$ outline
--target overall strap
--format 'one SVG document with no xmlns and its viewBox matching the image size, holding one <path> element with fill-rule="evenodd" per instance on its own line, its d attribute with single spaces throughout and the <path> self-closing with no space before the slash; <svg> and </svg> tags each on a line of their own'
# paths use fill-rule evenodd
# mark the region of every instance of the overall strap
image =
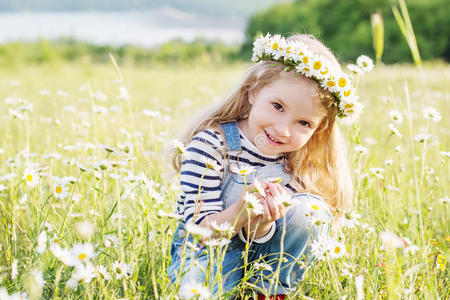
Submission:
<svg viewBox="0 0 450 300">
<path fill-rule="evenodd" d="M 229 151 L 242 151 L 240 139 L 240 135 L 238 126 L 236 121 L 232 121 L 224 123 L 220 123 L 220 125 L 223 131 L 225 138 L 226 150 Z"/>
</svg>

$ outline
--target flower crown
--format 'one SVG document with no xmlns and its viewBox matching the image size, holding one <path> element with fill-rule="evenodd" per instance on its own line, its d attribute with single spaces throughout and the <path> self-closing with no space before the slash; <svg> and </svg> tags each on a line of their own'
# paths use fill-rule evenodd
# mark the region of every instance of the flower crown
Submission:
<svg viewBox="0 0 450 300">
<path fill-rule="evenodd" d="M 254 44 L 252 61 L 257 62 L 263 60 L 280 62 L 286 66 L 285 71 L 293 70 L 317 81 L 321 87 L 333 94 L 336 100 L 335 105 L 338 109 L 338 116 L 343 118 L 344 122 L 348 124 L 353 123 L 359 116 L 362 111 L 363 105 L 358 102 L 359 97 L 354 95 L 354 90 L 351 84 L 350 76 L 343 72 L 332 72 L 328 66 L 330 64 L 327 59 L 310 51 L 307 45 L 299 41 L 288 41 L 283 37 L 279 35 L 270 36 L 269 32 L 266 36 L 261 36 L 255 40 Z"/>
</svg>

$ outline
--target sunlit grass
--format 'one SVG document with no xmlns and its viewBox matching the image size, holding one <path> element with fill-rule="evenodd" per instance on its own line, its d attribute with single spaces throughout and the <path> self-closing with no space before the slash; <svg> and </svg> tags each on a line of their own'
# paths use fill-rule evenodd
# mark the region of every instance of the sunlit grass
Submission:
<svg viewBox="0 0 450 300">
<path fill-rule="evenodd" d="M 35 270 L 43 272 L 43 297 L 67 299 L 84 298 L 173 298 L 179 293 L 170 286 L 167 271 L 171 237 L 177 223 L 160 212 L 174 212 L 178 192 L 178 183 L 170 162 L 171 141 L 195 115 L 204 106 L 225 96 L 238 81 L 247 66 L 187 68 L 122 69 L 123 83 L 129 92 L 130 101 L 118 99 L 120 83 L 112 65 L 78 65 L 65 64 L 56 66 L 29 66 L 19 70 L 11 69 L 0 73 L 0 108 L 2 125 L 0 129 L 0 215 L 2 220 L 0 226 L 0 285 L 10 293 L 28 291 L 30 298 L 42 295 Z M 297 292 L 290 296 L 307 296 L 315 299 L 356 298 L 355 277 L 363 276 L 363 291 L 367 299 L 392 297 L 435 299 L 449 297 L 447 260 L 450 237 L 448 225 L 449 165 L 449 87 L 450 69 L 446 64 L 425 65 L 421 70 L 408 66 L 382 66 L 358 80 L 361 99 L 366 108 L 359 127 L 343 128 L 349 138 L 349 159 L 353 167 L 355 188 L 354 207 L 361 216 L 355 228 L 344 228 L 340 238 L 347 245 L 347 255 L 340 259 L 318 262 L 309 269 Z M 59 260 L 49 248 L 56 243 L 69 251 L 75 244 L 92 243 L 96 255 L 90 259 L 93 269 L 85 271 L 72 289 L 69 282 L 75 269 Z M 401 237 L 401 248 L 392 249 L 382 243 L 379 233 L 387 231 Z M 40 182 L 34 187 L 23 178 L 26 165 L 40 171 Z M 66 176 L 74 177 L 61 188 L 68 188 L 64 199 L 55 198 L 55 182 Z M 443 116 L 438 122 L 423 117 L 423 109 L 432 106 Z M 394 109 L 401 113 L 404 122 L 395 122 L 388 113 Z M 432 138 L 418 143 L 416 135 L 430 133 Z M 38 237 L 44 230 L 48 234 L 41 254 L 42 244 Z M 393 124 L 403 137 L 392 134 L 388 123 Z M 104 266 L 111 278 L 94 269 L 100 265 Z M 77 252 L 80 260 L 91 254 Z M 90 235 L 87 223 L 92 225 L 94 233 Z M 46 229 L 45 222 L 51 223 L 52 229 Z M 247 289 L 240 295 L 251 295 Z"/>
</svg>

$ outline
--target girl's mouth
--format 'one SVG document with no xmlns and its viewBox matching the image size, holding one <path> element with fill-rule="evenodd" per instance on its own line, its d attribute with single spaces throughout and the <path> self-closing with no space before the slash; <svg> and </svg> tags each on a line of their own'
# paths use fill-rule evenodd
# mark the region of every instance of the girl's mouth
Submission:
<svg viewBox="0 0 450 300">
<path fill-rule="evenodd" d="M 269 134 L 264 130 L 265 136 L 266 134 L 267 139 L 269 142 L 270 143 L 275 145 L 279 145 L 283 144 L 283 143 L 275 138 Z"/>
</svg>

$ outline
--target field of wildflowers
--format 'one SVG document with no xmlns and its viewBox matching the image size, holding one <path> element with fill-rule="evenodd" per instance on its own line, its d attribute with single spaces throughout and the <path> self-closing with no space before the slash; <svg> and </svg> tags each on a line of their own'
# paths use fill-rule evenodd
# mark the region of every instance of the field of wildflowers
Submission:
<svg viewBox="0 0 450 300">
<path fill-rule="evenodd" d="M 196 283 L 186 290 L 173 289 L 167 275 L 171 237 L 176 226 L 175 205 L 179 191 L 177 176 L 171 166 L 171 152 L 177 145 L 175 138 L 179 132 L 204 106 L 225 96 L 243 73 L 247 66 L 138 69 L 124 68 L 120 71 L 111 65 L 63 64 L 25 67 L 20 69 L 3 70 L 0 74 L 0 218 L 0 299 L 149 299 L 208 298 L 208 290 Z M 450 68 L 442 63 L 418 68 L 410 66 L 380 66 L 371 73 L 356 76 L 364 112 L 358 125 L 343 128 L 348 140 L 349 159 L 353 168 L 355 192 L 353 210 L 344 212 L 341 231 L 335 239 L 313 245 L 319 259 L 307 272 L 292 299 L 448 299 L 450 295 L 447 261 L 449 257 L 449 191 L 450 122 L 445 112 L 450 110 L 449 88 Z M 239 295 L 248 299 L 252 296 L 251 286 L 244 282 Z M 262 263 L 249 266 L 249 272 L 271 267 Z M 216 241 L 209 248 L 220 247 L 221 243 Z"/>
</svg>

